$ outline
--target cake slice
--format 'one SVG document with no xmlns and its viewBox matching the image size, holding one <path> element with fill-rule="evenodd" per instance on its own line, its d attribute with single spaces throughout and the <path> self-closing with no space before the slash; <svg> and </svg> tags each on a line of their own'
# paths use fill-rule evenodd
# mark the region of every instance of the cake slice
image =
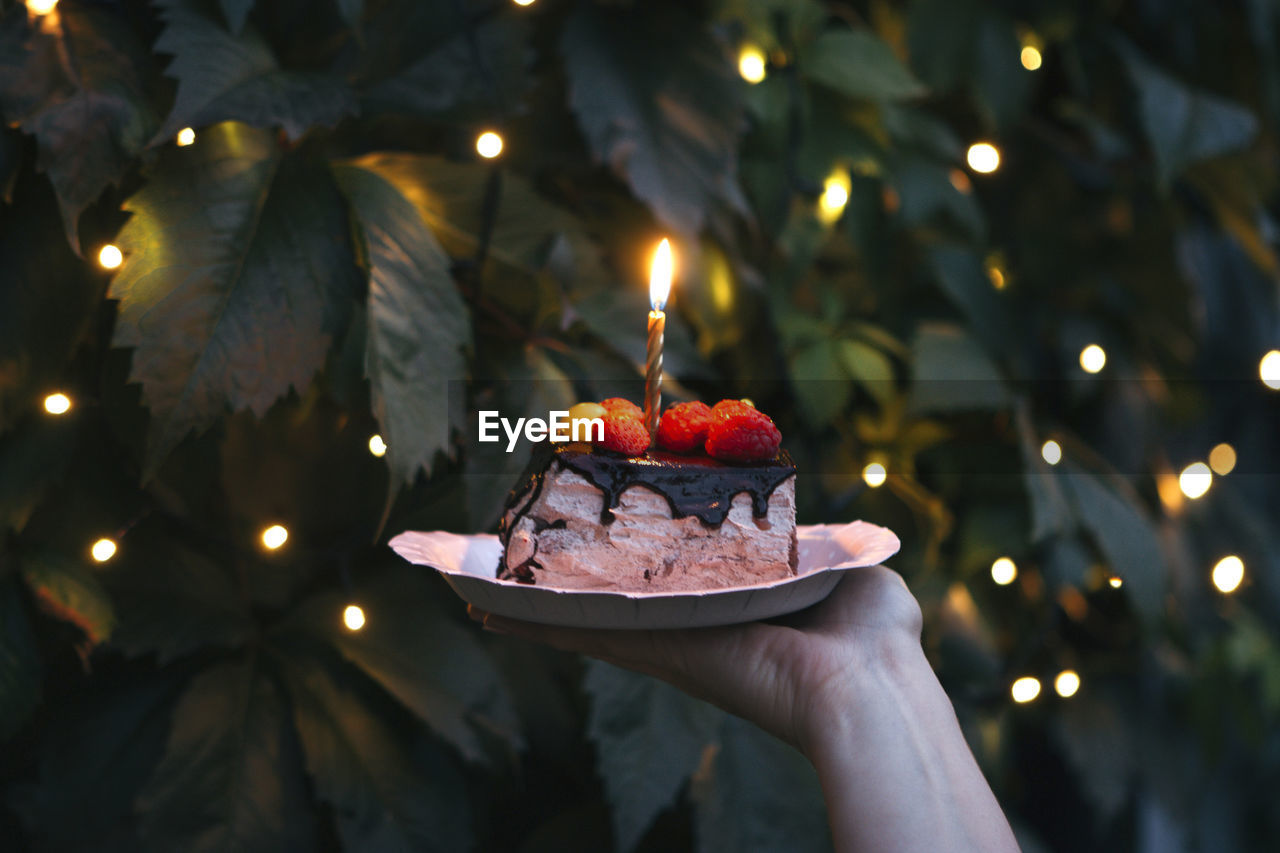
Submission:
<svg viewBox="0 0 1280 853">
<path fill-rule="evenodd" d="M 566 589 L 592 589 L 634 592 L 678 592 L 741 586 L 786 578 L 796 573 L 795 466 L 785 450 L 761 461 L 721 461 L 705 455 L 688 456 L 655 449 L 630 456 L 582 443 L 541 446 L 508 500 L 499 531 L 504 548 L 499 578 Z"/>
</svg>

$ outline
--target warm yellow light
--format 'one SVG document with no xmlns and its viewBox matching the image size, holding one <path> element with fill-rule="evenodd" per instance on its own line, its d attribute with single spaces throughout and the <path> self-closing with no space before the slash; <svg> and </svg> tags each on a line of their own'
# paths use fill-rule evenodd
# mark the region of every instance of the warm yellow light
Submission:
<svg viewBox="0 0 1280 853">
<path fill-rule="evenodd" d="M 1190 499 L 1198 499 L 1208 492 L 1212 483 L 1213 474 L 1208 465 L 1202 462 L 1197 462 L 1189 465 L 1179 474 L 1179 486 L 1183 494 Z"/>
<path fill-rule="evenodd" d="M 1208 460 L 1210 468 L 1218 475 L 1224 476 L 1232 472 L 1237 463 L 1237 453 L 1229 443 L 1220 443 L 1211 449 Z"/>
<path fill-rule="evenodd" d="M 851 187 L 850 178 L 844 170 L 838 170 L 825 180 L 823 192 L 819 199 L 819 214 L 823 222 L 830 224 L 839 219 L 848 202 Z"/>
<path fill-rule="evenodd" d="M 387 445 L 380 435 L 376 434 L 371 436 L 368 443 L 368 447 L 371 454 L 376 457 L 381 457 L 385 455 L 387 451 Z"/>
<path fill-rule="evenodd" d="M 1212 581 L 1214 585 L 1221 593 L 1228 594 L 1235 592 L 1243 581 L 1245 568 L 1241 559 L 1233 554 L 1220 559 L 1212 571 Z"/>
<path fill-rule="evenodd" d="M 72 406 L 72 402 L 68 396 L 60 392 L 51 394 L 45 397 L 43 404 L 45 409 L 49 414 L 58 415 L 64 414 L 70 410 Z"/>
<path fill-rule="evenodd" d="M 105 269 L 111 270 L 119 267 L 123 260 L 123 255 L 120 249 L 113 244 L 107 244 L 102 247 L 98 255 L 99 264 Z"/>
<path fill-rule="evenodd" d="M 502 152 L 504 145 L 502 137 L 494 131 L 486 131 L 478 136 L 476 142 L 476 149 L 479 155 L 487 159 L 492 159 L 498 157 Z"/>
<path fill-rule="evenodd" d="M 278 524 L 267 527 L 261 532 L 261 542 L 268 550 L 275 550 L 284 545 L 288 538 L 288 531 L 284 526 Z"/>
<path fill-rule="evenodd" d="M 872 488 L 878 488 L 886 482 L 887 478 L 887 472 L 885 466 L 878 462 L 872 462 L 865 466 L 862 473 L 862 476 L 867 485 Z"/>
<path fill-rule="evenodd" d="M 1086 372 L 1092 374 L 1098 373 L 1102 370 L 1106 363 L 1106 354 L 1104 349 L 1100 346 L 1096 344 L 1090 344 L 1081 351 L 1079 358 L 1079 362 L 1082 369 Z"/>
<path fill-rule="evenodd" d="M 949 181 L 955 190 L 964 195 L 969 195 L 972 191 L 972 183 L 966 173 L 962 170 L 958 168 L 954 168 L 949 171 Z"/>
<path fill-rule="evenodd" d="M 998 149 L 992 144 L 985 142 L 980 142 L 970 146 L 967 153 L 967 161 L 970 168 L 977 173 L 989 174 L 997 170 L 1000 164 L 1000 154 Z"/>
<path fill-rule="evenodd" d="M 350 604 L 344 609 L 343 616 L 343 620 L 345 625 L 349 630 L 354 632 L 362 629 L 367 621 L 363 609 L 355 604 Z"/>
<path fill-rule="evenodd" d="M 1067 669 L 1059 673 L 1055 679 L 1054 684 L 1055 693 L 1064 698 L 1069 698 L 1078 692 L 1081 682 L 1079 675 L 1073 670 Z"/>
<path fill-rule="evenodd" d="M 738 60 L 738 68 L 742 78 L 753 85 L 761 82 L 766 78 L 767 70 L 766 57 L 760 49 L 751 45 L 742 47 Z"/>
<path fill-rule="evenodd" d="M 992 264 L 987 267 L 988 276 L 994 289 L 999 290 L 1003 290 L 1007 285 L 1006 276 L 999 266 Z"/>
<path fill-rule="evenodd" d="M 1261 360 L 1259 366 L 1259 372 L 1261 380 L 1268 388 L 1280 390 L 1280 350 L 1270 350 Z"/>
<path fill-rule="evenodd" d="M 91 555 L 94 560 L 101 563 L 108 561 L 117 553 L 117 544 L 112 540 L 108 538 L 101 538 L 91 545 Z"/>
<path fill-rule="evenodd" d="M 1020 57 L 1022 65 L 1026 70 L 1033 71 L 1038 70 L 1042 64 L 1042 57 L 1041 53 L 1036 47 L 1028 45 L 1021 49 Z"/>
<path fill-rule="evenodd" d="M 514 3 L 519 6 L 528 6 L 533 4 L 536 0 L 513 0 Z"/>
<path fill-rule="evenodd" d="M 180 130 L 176 137 L 176 145 L 183 147 L 191 145 L 195 142 L 196 136 L 195 132 L 193 128 L 188 127 Z"/>
<path fill-rule="evenodd" d="M 669 239 L 663 238 L 656 249 L 651 264 L 649 298 L 654 311 L 663 311 L 668 298 L 672 282 L 674 263 L 672 251 Z"/>
<path fill-rule="evenodd" d="M 1007 585 L 1013 582 L 1016 578 L 1018 573 L 1016 565 L 1013 560 L 1007 557 L 1001 557 L 994 561 L 991 567 L 991 576 L 994 582 L 999 585 Z"/>
<path fill-rule="evenodd" d="M 26 0 L 26 5 L 30 12 L 36 15 L 45 15 L 53 11 L 57 4 L 58 0 Z"/>
<path fill-rule="evenodd" d="M 1027 676 L 1016 679 L 1011 686 L 1011 695 L 1014 701 L 1021 704 L 1030 702 L 1037 698 L 1041 691 L 1041 684 L 1037 678 Z"/>
<path fill-rule="evenodd" d="M 1044 461 L 1051 465 L 1056 465 L 1062 460 L 1062 449 L 1059 443 L 1054 440 L 1048 440 L 1042 445 L 1041 454 Z"/>
<path fill-rule="evenodd" d="M 1108 578 L 1108 583 L 1111 588 L 1118 589 L 1123 585 L 1123 580 L 1119 576 L 1113 575 Z"/>
</svg>

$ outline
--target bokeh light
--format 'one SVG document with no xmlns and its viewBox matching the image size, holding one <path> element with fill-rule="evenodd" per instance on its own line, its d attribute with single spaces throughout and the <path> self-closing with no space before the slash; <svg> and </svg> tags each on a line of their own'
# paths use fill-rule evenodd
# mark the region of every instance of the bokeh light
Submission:
<svg viewBox="0 0 1280 853">
<path fill-rule="evenodd" d="M 180 130 L 176 137 L 176 144 L 181 147 L 190 146 L 195 142 L 196 136 L 195 132 L 193 128 L 188 127 Z"/>
<path fill-rule="evenodd" d="M 760 49 L 751 45 L 743 47 L 738 58 L 738 70 L 743 79 L 753 85 L 761 82 L 767 77 L 767 64 L 765 55 Z"/>
<path fill-rule="evenodd" d="M 1082 369 L 1086 372 L 1092 374 L 1097 374 L 1103 369 L 1106 363 L 1106 354 L 1104 349 L 1100 346 L 1096 344 L 1090 344 L 1081 351 L 1079 358 L 1079 362 Z"/>
<path fill-rule="evenodd" d="M 108 562 L 117 552 L 117 544 L 112 539 L 106 538 L 102 538 L 93 543 L 90 550 L 91 555 L 94 560 L 100 563 Z"/>
<path fill-rule="evenodd" d="M 1013 560 L 1007 557 L 1001 557 L 994 561 L 991 567 L 990 571 L 992 579 L 997 585 L 1007 585 L 1013 582 L 1017 577 L 1018 572 L 1017 567 Z"/>
<path fill-rule="evenodd" d="M 839 219 L 848 202 L 851 185 L 849 176 L 842 170 L 837 170 L 825 180 L 822 194 L 819 199 L 819 208 L 820 218 L 829 225 Z"/>
<path fill-rule="evenodd" d="M 45 15 L 53 11 L 59 0 L 26 0 L 26 5 L 29 11 L 36 15 Z"/>
<path fill-rule="evenodd" d="M 872 462 L 865 466 L 862 473 L 863 478 L 866 484 L 872 488 L 878 488 L 886 482 L 887 478 L 887 472 L 885 466 L 878 462 Z"/>
<path fill-rule="evenodd" d="M 1024 704 L 1033 701 L 1041 694 L 1041 683 L 1036 677 L 1025 676 L 1019 678 L 1012 683 L 1010 691 L 1014 701 L 1020 704 Z"/>
<path fill-rule="evenodd" d="M 1208 465 L 1202 462 L 1196 462 L 1187 466 L 1179 475 L 1179 486 L 1183 494 L 1188 498 L 1193 500 L 1203 497 L 1209 490 L 1212 484 L 1213 474 Z"/>
<path fill-rule="evenodd" d="M 1067 669 L 1059 673 L 1056 677 L 1054 683 L 1055 692 L 1062 698 L 1069 698 L 1073 696 L 1078 692 L 1081 682 L 1079 675 L 1074 670 Z"/>
<path fill-rule="evenodd" d="M 368 442 L 368 447 L 371 454 L 376 457 L 383 457 L 387 451 L 387 446 L 381 435 L 376 434 L 371 436 Z"/>
<path fill-rule="evenodd" d="M 1237 463 L 1237 453 L 1229 443 L 1220 443 L 1210 450 L 1208 463 L 1213 472 L 1221 476 L 1229 474 L 1235 467 Z"/>
<path fill-rule="evenodd" d="M 973 171 L 984 174 L 994 173 L 999 167 L 1001 159 L 999 151 L 992 143 L 980 142 L 970 146 L 967 152 L 967 163 Z"/>
<path fill-rule="evenodd" d="M 348 630 L 355 632 L 360 630 L 365 626 L 366 622 L 365 614 L 362 608 L 355 604 L 350 604 L 344 609 L 343 616 L 343 621 Z"/>
<path fill-rule="evenodd" d="M 1270 350 L 1261 360 L 1259 366 L 1259 374 L 1264 385 L 1274 390 L 1280 390 L 1280 350 Z"/>
<path fill-rule="evenodd" d="M 1054 440 L 1048 440 L 1042 445 L 1041 454 L 1044 461 L 1051 465 L 1056 465 L 1062 460 L 1062 449 L 1059 443 Z"/>
<path fill-rule="evenodd" d="M 268 527 L 263 530 L 261 534 L 261 543 L 269 550 L 275 550 L 280 548 L 286 543 L 289 534 L 286 528 L 282 525 L 276 524 Z"/>
<path fill-rule="evenodd" d="M 1028 45 L 1023 47 L 1020 54 L 1020 60 L 1023 66 L 1026 70 L 1033 71 L 1038 70 L 1042 65 L 1042 55 L 1039 49 L 1033 46 Z"/>
<path fill-rule="evenodd" d="M 1212 570 L 1211 578 L 1214 585 L 1221 593 L 1228 594 L 1235 592 L 1243 581 L 1245 569 L 1243 562 L 1238 556 L 1230 555 L 1219 560 Z"/>
<path fill-rule="evenodd" d="M 501 153 L 504 146 L 504 142 L 501 136 L 495 132 L 491 131 L 482 132 L 477 138 L 476 143 L 476 151 L 483 157 L 487 159 L 492 159 L 498 157 Z"/>
<path fill-rule="evenodd" d="M 121 250 L 114 244 L 106 244 L 100 250 L 98 257 L 98 261 L 101 267 L 105 269 L 112 270 L 117 268 L 123 263 L 123 255 Z"/>
<path fill-rule="evenodd" d="M 49 414 L 58 415 L 64 414 L 70 410 L 72 406 L 72 402 L 68 396 L 60 392 L 56 392 L 45 397 L 43 404 L 44 408 Z"/>
</svg>

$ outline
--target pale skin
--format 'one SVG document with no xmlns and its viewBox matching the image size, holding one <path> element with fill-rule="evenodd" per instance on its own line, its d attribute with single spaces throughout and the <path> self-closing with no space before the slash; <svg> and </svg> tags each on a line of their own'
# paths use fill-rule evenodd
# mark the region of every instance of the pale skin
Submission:
<svg viewBox="0 0 1280 853">
<path fill-rule="evenodd" d="M 885 567 L 852 570 L 823 603 L 783 620 L 714 628 L 661 631 L 623 631 L 562 628 L 518 621 L 471 609 L 471 616 L 490 630 L 581 653 L 659 678 L 754 723 L 797 748 L 813 763 L 821 781 L 836 849 L 842 853 L 889 853 L 897 851 L 1018 851 L 1011 829 L 963 737 L 952 707 L 921 650 L 921 609 L 898 575 Z"/>
</svg>

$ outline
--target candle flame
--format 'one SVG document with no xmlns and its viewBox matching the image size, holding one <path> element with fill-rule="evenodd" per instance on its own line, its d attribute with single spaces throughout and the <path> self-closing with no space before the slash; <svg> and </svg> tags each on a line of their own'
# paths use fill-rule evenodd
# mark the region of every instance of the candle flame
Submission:
<svg viewBox="0 0 1280 853">
<path fill-rule="evenodd" d="M 673 260 L 671 247 L 668 239 L 664 238 L 657 247 L 651 267 L 650 284 L 650 299 L 653 310 L 660 311 L 664 308 L 671 288 L 673 271 Z"/>
</svg>

